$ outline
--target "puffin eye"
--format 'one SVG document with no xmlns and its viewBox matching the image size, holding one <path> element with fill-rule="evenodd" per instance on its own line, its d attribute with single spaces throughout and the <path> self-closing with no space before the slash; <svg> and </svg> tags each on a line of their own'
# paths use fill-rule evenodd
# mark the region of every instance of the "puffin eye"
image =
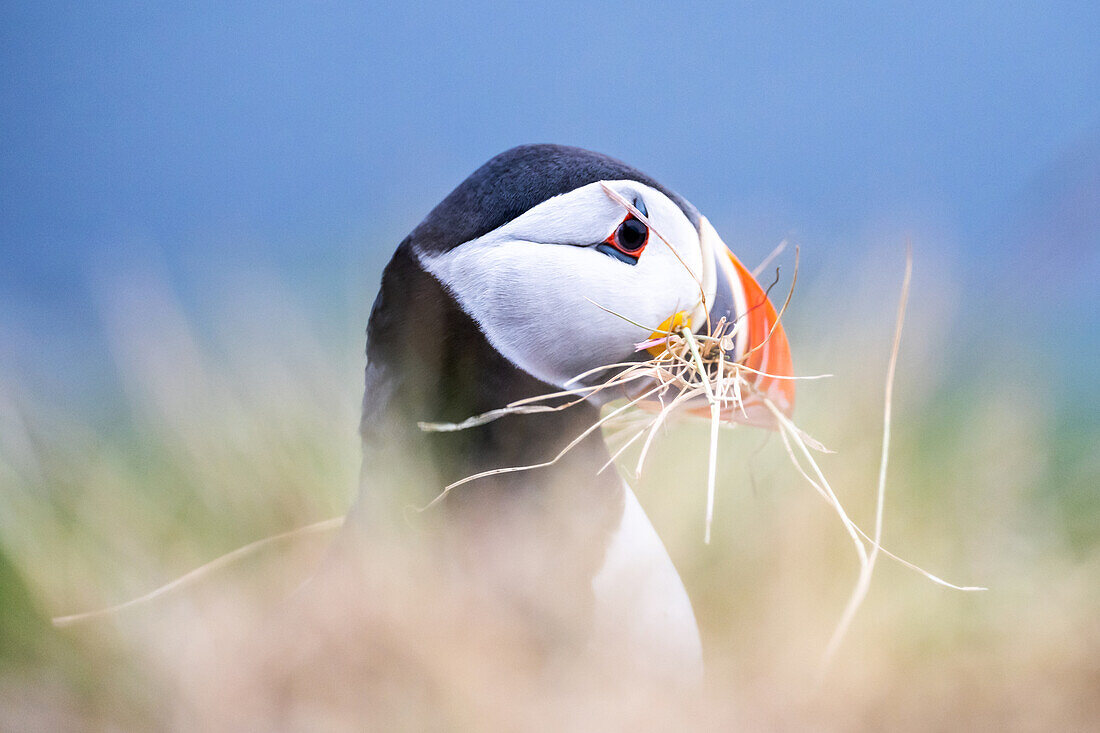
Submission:
<svg viewBox="0 0 1100 733">
<path fill-rule="evenodd" d="M 620 224 L 614 235 L 615 244 L 622 250 L 630 254 L 637 254 L 642 250 L 647 242 L 649 230 L 640 220 L 630 217 Z"/>
<path fill-rule="evenodd" d="M 648 242 L 649 234 L 649 228 L 632 214 L 628 214 L 611 235 L 603 242 L 596 246 L 597 250 L 627 264 L 635 265 Z M 640 198 L 636 198 L 633 203 L 636 209 L 644 216 L 649 216 L 644 203 Z"/>
</svg>

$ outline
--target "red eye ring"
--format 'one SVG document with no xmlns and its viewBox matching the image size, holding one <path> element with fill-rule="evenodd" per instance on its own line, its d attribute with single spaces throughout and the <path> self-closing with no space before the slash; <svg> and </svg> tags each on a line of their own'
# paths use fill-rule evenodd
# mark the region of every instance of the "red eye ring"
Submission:
<svg viewBox="0 0 1100 733">
<path fill-rule="evenodd" d="M 630 213 L 604 242 L 621 253 L 636 260 L 644 250 L 648 243 L 650 231 L 647 226 Z"/>
</svg>

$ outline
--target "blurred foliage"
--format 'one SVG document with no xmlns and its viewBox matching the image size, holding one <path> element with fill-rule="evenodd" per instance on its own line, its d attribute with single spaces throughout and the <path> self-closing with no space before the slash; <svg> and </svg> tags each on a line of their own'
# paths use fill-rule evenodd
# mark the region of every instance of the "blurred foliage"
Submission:
<svg viewBox="0 0 1100 733">
<path fill-rule="evenodd" d="M 19 573 L 4 553 L 0 551 L 0 608 L 4 609 L 0 617 L 0 670 L 6 671 L 35 661 L 41 654 L 40 650 L 49 634 L 49 628 L 44 615 L 36 606 L 32 596 Z"/>
<path fill-rule="evenodd" d="M 712 682 L 699 725 L 723 715 L 765 728 L 812 723 L 819 728 L 921 729 L 955 727 L 969 721 L 1028 729 L 1056 720 L 1066 729 L 1082 728 L 1100 712 L 1100 492 L 1100 430 L 1091 404 L 1062 404 L 1034 384 L 968 366 L 969 379 L 949 379 L 963 369 L 938 357 L 953 336 L 936 327 L 944 317 L 918 295 L 902 356 L 885 529 L 885 546 L 949 580 L 991 586 L 983 595 L 948 592 L 884 557 L 866 603 L 820 689 L 814 686 L 821 653 L 856 577 L 851 547 L 833 514 L 791 468 L 778 440 L 742 427 L 723 434 L 714 541 L 702 545 L 706 427 L 688 423 L 674 426 L 658 444 L 643 478 L 630 479 L 631 451 L 620 461 L 686 581 L 703 632 Z M 336 344 L 320 341 L 318 325 L 274 283 L 209 306 L 219 328 L 203 330 L 171 300 L 165 284 L 150 280 L 119 289 L 104 315 L 125 394 L 126 414 L 115 422 L 56 403 L 9 376 L 0 385 L 0 727 L 187 727 L 179 710 L 202 705 L 196 641 L 217 624 L 208 607 L 275 604 L 307 576 L 325 542 L 266 553 L 201 584 L 238 593 L 207 605 L 201 589 L 121 613 L 113 620 L 57 632 L 46 617 L 102 607 L 135 597 L 237 546 L 344 512 L 354 496 L 358 467 L 357 422 L 361 391 L 361 332 L 349 332 Z M 859 317 L 817 297 L 812 284 L 807 302 L 795 302 L 789 326 L 800 372 L 832 371 L 836 378 L 800 387 L 799 425 L 839 452 L 820 460 L 855 520 L 870 528 L 881 427 L 881 390 L 893 306 L 889 296 L 855 292 Z M 442 659 L 429 689 L 492 706 L 491 692 L 472 687 Z M 421 686 L 408 684 L 409 705 L 426 709 L 401 725 L 436 719 Z M 401 697 L 375 669 L 361 683 Z M 340 721 L 338 710 L 312 710 L 313 721 Z"/>
</svg>

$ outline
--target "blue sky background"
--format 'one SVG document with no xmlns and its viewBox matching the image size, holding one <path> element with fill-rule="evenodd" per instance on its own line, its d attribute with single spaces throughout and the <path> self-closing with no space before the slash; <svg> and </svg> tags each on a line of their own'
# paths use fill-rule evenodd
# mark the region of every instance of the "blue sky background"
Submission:
<svg viewBox="0 0 1100 733">
<path fill-rule="evenodd" d="M 101 375 L 110 367 L 96 343 L 95 281 L 151 258 L 162 264 L 185 296 L 219 273 L 254 267 L 275 270 L 317 302 L 354 289 L 355 319 L 364 318 L 379 265 L 433 204 L 485 159 L 515 144 L 552 140 L 612 153 L 648 172 L 692 200 L 751 262 L 787 235 L 802 243 L 807 270 L 886 235 L 911 232 L 949 253 L 963 283 L 981 281 L 974 308 L 992 323 L 1005 318 L 1002 303 L 1023 318 L 1069 315 L 1060 330 L 1094 345 L 1100 222 L 1100 3 L 845 3 L 827 8 L 811 3 L 472 3 L 456 4 L 268 3 L 189 3 L 173 9 L 138 3 L 5 3 L 0 13 L 0 334 L 17 366 L 75 377 L 78 363 Z"/>
</svg>

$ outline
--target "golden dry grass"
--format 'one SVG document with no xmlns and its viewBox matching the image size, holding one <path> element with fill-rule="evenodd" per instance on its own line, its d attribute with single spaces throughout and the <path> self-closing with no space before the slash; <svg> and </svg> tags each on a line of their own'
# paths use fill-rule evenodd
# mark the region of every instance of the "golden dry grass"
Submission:
<svg viewBox="0 0 1100 733">
<path fill-rule="evenodd" d="M 4 635 L 24 640 L 25 649 L 0 654 L 0 728 L 132 728 L 540 729 L 941 729 L 1089 730 L 1100 717 L 1100 551 L 1096 535 L 1073 535 L 1080 492 L 1096 488 L 1097 463 L 1087 448 L 1065 459 L 1056 406 L 1032 380 L 990 368 L 964 379 L 942 359 L 951 346 L 939 297 L 919 280 L 899 369 L 885 534 L 889 548 L 947 577 L 989 586 L 989 593 L 969 595 L 939 588 L 892 562 L 880 565 L 863 608 L 822 681 L 818 662 L 858 574 L 850 543 L 828 507 L 805 489 L 779 442 L 747 428 L 721 433 L 712 543 L 702 544 L 709 431 L 705 424 L 674 424 L 656 440 L 636 489 L 686 581 L 704 637 L 708 670 L 706 688 L 693 700 L 664 696 L 639 681 L 623 689 L 568 677 L 534 680 L 531 652 L 521 634 L 455 590 L 409 582 L 408 557 L 380 554 L 370 596 L 386 602 L 356 606 L 349 614 L 318 598 L 310 626 L 280 627 L 278 610 L 326 549 L 323 536 L 266 552 L 217 574 L 188 591 L 83 627 L 53 631 L 45 619 L 130 599 L 240 545 L 341 513 L 353 496 L 359 461 L 355 430 L 361 388 L 359 335 L 335 347 L 313 338 L 316 324 L 298 307 L 260 320 L 241 294 L 211 307 L 223 330 L 201 335 L 155 280 L 114 292 L 104 311 L 127 400 L 125 418 L 115 424 L 31 391 L 26 378 L 8 373 L 0 383 L 0 538 L 12 571 L 3 574 Z M 854 520 L 872 527 L 892 297 L 849 286 L 862 317 L 814 298 L 786 319 L 800 370 L 835 372 L 837 378 L 802 388 L 797 422 L 838 451 L 818 459 Z M 1096 425 L 1076 425 L 1075 445 L 1097 445 Z M 636 442 L 619 460 L 628 475 L 638 459 Z"/>
</svg>

